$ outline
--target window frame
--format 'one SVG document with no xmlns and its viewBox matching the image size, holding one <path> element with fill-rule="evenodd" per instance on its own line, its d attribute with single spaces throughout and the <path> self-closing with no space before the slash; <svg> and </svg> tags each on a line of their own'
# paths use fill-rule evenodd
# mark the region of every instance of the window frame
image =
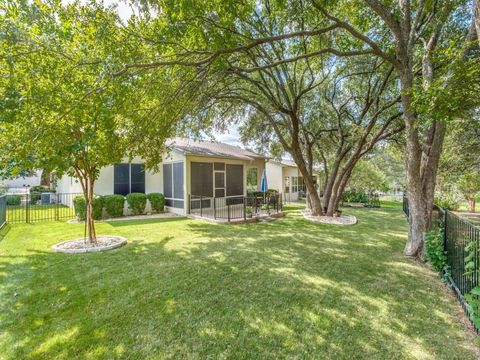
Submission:
<svg viewBox="0 0 480 360">
<path fill-rule="evenodd" d="M 185 182 L 185 167 L 184 165 L 185 163 L 182 159 L 177 161 L 165 162 L 162 165 L 162 170 L 163 190 L 165 198 L 165 205 L 169 207 L 181 209 L 185 209 L 185 188 L 184 190 Z M 174 164 L 182 164 L 183 182 L 181 186 L 184 197 L 182 198 L 175 197 L 175 179 Z M 171 196 L 166 197 L 165 192 L 165 166 L 171 166 Z M 181 202 L 182 206 L 175 206 L 180 205 Z M 173 205 L 169 205 L 170 202 Z"/>
<path fill-rule="evenodd" d="M 117 163 L 119 164 L 114 164 L 113 179 L 113 193 L 116 194 L 120 195 L 125 196 L 132 193 L 132 165 L 141 167 L 141 172 L 143 175 L 143 189 L 144 189 L 143 193 L 146 193 L 146 178 L 145 174 L 146 172 L 144 163 Z M 116 167 L 121 165 L 123 166 L 127 165 L 128 167 L 128 193 L 124 194 L 115 191 L 116 185 L 117 184 L 116 177 L 117 172 Z M 136 182 L 134 183 L 136 184 L 140 184 L 142 183 Z M 126 183 L 121 183 L 124 184 Z"/>
</svg>

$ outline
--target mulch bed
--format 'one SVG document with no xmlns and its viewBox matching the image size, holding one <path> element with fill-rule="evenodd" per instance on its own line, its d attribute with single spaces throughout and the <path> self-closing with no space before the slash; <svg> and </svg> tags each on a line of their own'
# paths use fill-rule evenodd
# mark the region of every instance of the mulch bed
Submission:
<svg viewBox="0 0 480 360">
<path fill-rule="evenodd" d="M 90 243 L 88 239 L 82 238 L 75 239 L 62 242 L 55 245 L 51 248 L 56 252 L 63 253 L 77 253 L 96 252 L 109 250 L 117 248 L 122 246 L 126 244 L 127 240 L 123 237 L 119 236 L 107 235 L 101 235 L 97 237 L 97 243 Z"/>
</svg>

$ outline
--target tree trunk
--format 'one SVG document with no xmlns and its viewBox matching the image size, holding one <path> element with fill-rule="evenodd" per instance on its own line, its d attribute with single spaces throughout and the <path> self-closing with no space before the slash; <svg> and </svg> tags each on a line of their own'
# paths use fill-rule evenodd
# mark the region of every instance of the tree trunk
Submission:
<svg viewBox="0 0 480 360">
<path fill-rule="evenodd" d="M 303 178 L 310 200 L 311 210 L 312 215 L 322 215 L 322 207 L 320 199 L 314 183 L 312 174 L 308 170 L 302 155 L 300 149 L 296 148 L 292 148 L 291 154 Z"/>
<path fill-rule="evenodd" d="M 469 197 L 467 201 L 468 201 L 468 211 L 474 213 L 476 212 L 476 200 L 475 196 L 471 196 L 473 197 Z"/>
<path fill-rule="evenodd" d="M 473 20 L 479 45 L 480 47 L 480 0 L 474 0 L 473 5 Z"/>
<path fill-rule="evenodd" d="M 90 243 L 96 244 L 97 242 L 95 227 L 93 216 L 93 201 L 94 193 L 93 191 L 94 187 L 95 177 L 92 172 L 88 172 L 88 170 L 83 170 L 79 168 L 74 168 L 75 171 L 81 185 L 85 201 L 86 211 L 86 215 L 85 220 L 87 228 L 87 236 Z"/>
<path fill-rule="evenodd" d="M 402 93 L 401 97 L 406 127 L 406 164 L 407 172 L 406 181 L 407 195 L 409 202 L 409 225 L 408 239 L 403 253 L 408 256 L 417 257 L 423 256 L 423 235 L 425 228 L 425 204 L 421 177 L 422 149 L 420 143 L 417 119 L 417 115 L 412 107 L 412 99 L 411 91 L 413 84 L 413 72 L 408 64 L 401 75 Z"/>
<path fill-rule="evenodd" d="M 87 227 L 88 239 L 90 243 L 96 244 L 97 242 L 95 227 L 93 216 L 93 202 L 94 194 L 93 190 L 94 184 L 94 179 L 91 175 L 87 180 L 88 185 L 86 202 L 87 208 L 87 218 L 86 216 Z"/>
<path fill-rule="evenodd" d="M 51 173 L 48 171 L 44 169 L 42 172 L 40 183 L 43 187 L 44 186 L 50 187 L 50 177 Z"/>
<path fill-rule="evenodd" d="M 431 228 L 432 222 L 432 214 L 434 202 L 436 181 L 441 152 L 443 148 L 443 144 L 446 131 L 446 123 L 436 121 L 431 126 L 427 134 L 426 145 L 426 150 L 423 155 L 424 159 L 423 164 L 422 185 L 422 189 L 424 197 L 425 207 L 425 228 L 428 232 Z"/>
</svg>

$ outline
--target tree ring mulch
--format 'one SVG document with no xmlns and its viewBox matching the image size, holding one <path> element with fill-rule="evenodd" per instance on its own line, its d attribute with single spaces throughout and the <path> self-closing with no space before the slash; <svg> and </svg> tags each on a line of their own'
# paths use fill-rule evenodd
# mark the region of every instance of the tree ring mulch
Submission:
<svg viewBox="0 0 480 360">
<path fill-rule="evenodd" d="M 315 216 L 310 214 L 312 213 L 308 210 L 305 210 L 301 212 L 305 219 L 315 222 L 318 222 L 326 224 L 343 225 L 353 225 L 357 224 L 357 219 L 356 217 L 352 215 L 342 214 L 342 215 L 338 217 L 320 216 Z"/>
<path fill-rule="evenodd" d="M 109 250 L 121 247 L 127 243 L 126 238 L 120 236 L 108 235 L 101 235 L 97 237 L 97 243 L 95 244 L 90 243 L 87 239 L 83 238 L 79 238 L 62 242 L 55 245 L 52 248 L 55 252 L 73 254 L 80 253 L 97 252 Z"/>
</svg>

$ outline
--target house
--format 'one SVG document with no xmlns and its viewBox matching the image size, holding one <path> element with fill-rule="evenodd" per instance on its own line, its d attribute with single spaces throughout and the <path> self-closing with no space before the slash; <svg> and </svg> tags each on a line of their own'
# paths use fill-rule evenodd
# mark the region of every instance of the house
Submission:
<svg viewBox="0 0 480 360">
<path fill-rule="evenodd" d="M 181 215 L 185 215 L 196 209 L 213 209 L 221 204 L 230 211 L 230 204 L 238 197 L 243 197 L 247 195 L 247 172 L 255 170 L 258 185 L 265 166 L 266 157 L 238 147 L 218 142 L 206 141 L 196 141 L 188 139 L 176 138 L 169 145 L 171 151 L 165 155 L 159 172 L 152 172 L 145 169 L 142 160 L 138 158 L 101 169 L 99 176 L 95 184 L 94 193 L 99 195 L 118 194 L 126 195 L 132 192 L 148 193 L 155 192 L 164 193 L 167 210 Z M 81 193 L 81 187 L 77 180 L 69 176 L 64 176 L 57 181 L 57 193 Z"/>
<path fill-rule="evenodd" d="M 37 186 L 41 184 L 42 170 L 37 170 L 26 176 L 21 176 L 14 178 L 0 181 L 0 185 L 6 188 L 9 193 L 26 193 L 30 187 Z"/>
<path fill-rule="evenodd" d="M 287 202 L 300 200 L 306 193 L 306 189 L 303 180 L 303 178 L 295 162 L 291 160 L 283 159 L 279 161 L 275 160 L 269 160 L 266 164 L 266 171 L 269 189 L 273 189 L 283 194 L 283 200 Z M 314 175 L 314 179 L 317 184 L 318 189 L 318 177 Z"/>
</svg>

